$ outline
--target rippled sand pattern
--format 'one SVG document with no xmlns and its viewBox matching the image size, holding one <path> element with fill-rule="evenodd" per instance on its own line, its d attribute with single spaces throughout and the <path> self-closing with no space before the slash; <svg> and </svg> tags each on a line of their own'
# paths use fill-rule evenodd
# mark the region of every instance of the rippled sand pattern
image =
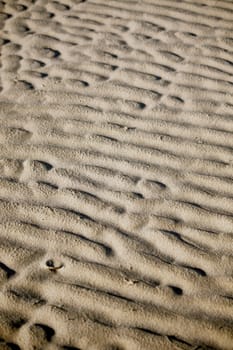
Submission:
<svg viewBox="0 0 233 350">
<path fill-rule="evenodd" d="M 6 0 L 1 2 L 1 21 L 0 166 L 0 350 L 170 350 L 233 349 L 233 0 L 223 0 Z"/>
</svg>

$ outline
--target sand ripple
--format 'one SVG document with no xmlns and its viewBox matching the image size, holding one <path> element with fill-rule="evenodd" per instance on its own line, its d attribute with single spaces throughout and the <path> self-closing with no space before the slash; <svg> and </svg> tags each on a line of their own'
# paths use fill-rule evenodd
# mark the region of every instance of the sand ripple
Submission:
<svg viewBox="0 0 233 350">
<path fill-rule="evenodd" d="M 0 143 L 0 350 L 112 350 L 233 349 L 233 118 L 233 37 L 233 2 L 228 0 L 56 0 L 2 0 L 0 17 L 2 32 L 1 44 Z"/>
</svg>

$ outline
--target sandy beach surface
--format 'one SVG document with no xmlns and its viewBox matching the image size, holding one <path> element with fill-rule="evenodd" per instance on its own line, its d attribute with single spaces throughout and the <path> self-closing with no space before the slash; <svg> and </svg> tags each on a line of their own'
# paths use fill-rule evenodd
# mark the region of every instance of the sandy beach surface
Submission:
<svg viewBox="0 0 233 350">
<path fill-rule="evenodd" d="M 0 350 L 176 350 L 233 349 L 233 0 L 5 0 L 0 2 L 1 44 L 0 91 Z"/>
</svg>

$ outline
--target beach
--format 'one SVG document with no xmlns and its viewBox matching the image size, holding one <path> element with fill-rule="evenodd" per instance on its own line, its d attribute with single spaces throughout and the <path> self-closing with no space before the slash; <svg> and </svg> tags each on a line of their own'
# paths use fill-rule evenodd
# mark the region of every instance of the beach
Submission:
<svg viewBox="0 0 233 350">
<path fill-rule="evenodd" d="M 0 350 L 176 350 L 233 349 L 233 1 L 227 0 L 8 0 L 0 1 L 1 52 L 0 83 Z"/>
</svg>

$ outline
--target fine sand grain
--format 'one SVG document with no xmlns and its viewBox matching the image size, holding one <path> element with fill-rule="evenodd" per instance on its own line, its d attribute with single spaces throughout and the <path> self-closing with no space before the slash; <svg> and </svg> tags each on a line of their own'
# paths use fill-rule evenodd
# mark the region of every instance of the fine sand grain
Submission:
<svg viewBox="0 0 233 350">
<path fill-rule="evenodd" d="M 0 350 L 176 350 L 233 349 L 233 0 L 5 0 L 1 2 L 1 43 L 0 144 Z"/>
</svg>

